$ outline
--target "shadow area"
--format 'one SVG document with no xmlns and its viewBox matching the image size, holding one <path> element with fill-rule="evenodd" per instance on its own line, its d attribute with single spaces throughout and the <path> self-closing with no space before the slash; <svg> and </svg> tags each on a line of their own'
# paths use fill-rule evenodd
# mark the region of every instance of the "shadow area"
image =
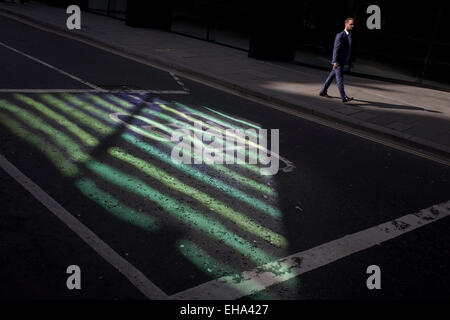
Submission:
<svg viewBox="0 0 450 320">
<path fill-rule="evenodd" d="M 378 101 L 374 101 L 359 99 L 354 98 L 353 100 L 348 103 L 344 104 L 348 106 L 370 107 L 374 107 L 384 109 L 408 110 L 417 111 L 424 111 L 426 112 L 442 114 L 442 112 L 421 107 L 417 107 L 399 104 L 387 103 L 382 102 Z M 332 99 L 336 99 L 341 100 L 341 97 L 336 96 L 332 96 L 328 95 L 330 96 L 324 98 Z"/>
<path fill-rule="evenodd" d="M 442 113 L 442 112 L 421 107 L 417 107 L 398 104 L 386 103 L 381 102 L 377 101 L 373 101 L 358 99 L 354 99 L 351 104 L 354 105 L 364 107 L 362 106 L 367 106 L 379 108 L 386 108 L 391 109 L 406 110 L 423 111 L 433 113 Z"/>
</svg>

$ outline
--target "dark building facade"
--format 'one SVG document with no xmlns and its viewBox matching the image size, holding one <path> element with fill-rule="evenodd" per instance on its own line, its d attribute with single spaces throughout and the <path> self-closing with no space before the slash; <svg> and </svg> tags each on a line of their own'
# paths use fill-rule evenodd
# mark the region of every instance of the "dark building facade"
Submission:
<svg viewBox="0 0 450 320">
<path fill-rule="evenodd" d="M 293 1 L 279 0 L 263 6 L 261 1 L 210 0 L 82 0 L 83 5 L 87 10 L 125 20 L 128 25 L 159 28 L 204 40 L 249 51 L 249 58 L 290 61 L 319 68 L 329 69 L 332 49 L 335 34 L 344 29 L 344 20 L 348 17 L 354 17 L 356 24 L 354 35 L 354 55 L 357 67 L 350 72 L 359 75 L 389 79 L 450 90 L 450 4 L 445 1 L 431 0 L 424 2 L 373 0 L 303 0 Z M 371 14 L 366 12 L 369 5 L 377 5 L 381 10 L 381 29 L 369 30 L 365 23 Z"/>
</svg>

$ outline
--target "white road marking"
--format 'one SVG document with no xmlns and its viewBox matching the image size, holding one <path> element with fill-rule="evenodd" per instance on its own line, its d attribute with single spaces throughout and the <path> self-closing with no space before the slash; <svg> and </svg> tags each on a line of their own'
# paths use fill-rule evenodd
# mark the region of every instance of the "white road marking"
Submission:
<svg viewBox="0 0 450 320">
<path fill-rule="evenodd" d="M 101 91 L 94 89 L 0 89 L 0 93 L 87 93 L 104 92 L 106 91 Z"/>
<path fill-rule="evenodd" d="M 0 153 L 0 167 L 4 170 L 56 216 L 102 257 L 113 266 L 121 273 L 139 290 L 149 299 L 168 299 L 167 295 L 147 278 L 144 274 L 123 258 L 109 246 L 87 227 L 78 220 L 36 184 L 12 164 Z"/>
<path fill-rule="evenodd" d="M 32 56 L 12 47 L 7 45 L 4 43 L 0 41 L 0 46 L 1 46 L 14 52 L 43 65 L 59 73 L 64 75 L 85 85 L 94 89 L 101 91 L 105 91 L 105 90 L 94 85 L 71 74 L 60 69 L 41 60 Z"/>
<path fill-rule="evenodd" d="M 169 299 L 190 300 L 202 299 L 206 300 L 219 299 L 236 299 L 250 295 L 265 289 L 273 285 L 281 283 L 302 274 L 331 263 L 355 253 L 368 249 L 383 242 L 387 241 L 450 215 L 450 200 L 415 213 L 406 215 L 396 219 L 362 231 L 352 234 L 299 253 L 294 254 L 254 269 L 237 275 L 226 276 L 200 285 L 173 295 Z"/>
<path fill-rule="evenodd" d="M 107 92 L 118 93 L 144 93 L 163 94 L 191 94 L 187 91 L 177 90 L 148 90 L 142 89 L 144 90 L 110 90 Z"/>
<path fill-rule="evenodd" d="M 181 80 L 182 79 L 179 79 L 177 75 L 173 73 L 169 72 L 169 73 L 176 82 L 181 86 L 183 90 L 188 92 L 190 91 Z"/>
<path fill-rule="evenodd" d="M 119 93 L 142 94 L 148 93 L 153 94 L 188 94 L 190 93 L 185 91 L 179 90 L 154 90 L 148 89 L 150 90 L 142 89 L 137 90 L 131 89 L 116 89 L 112 90 L 100 89 L 101 90 L 95 89 L 0 89 L 0 93 Z"/>
</svg>

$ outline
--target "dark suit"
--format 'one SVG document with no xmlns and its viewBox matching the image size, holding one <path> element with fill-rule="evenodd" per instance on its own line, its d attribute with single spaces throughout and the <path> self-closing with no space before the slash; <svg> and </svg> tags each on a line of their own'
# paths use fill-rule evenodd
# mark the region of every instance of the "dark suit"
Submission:
<svg viewBox="0 0 450 320">
<path fill-rule="evenodd" d="M 345 30 L 336 35 L 334 45 L 332 61 L 332 64 L 338 63 L 338 67 L 335 69 L 333 68 L 325 82 L 321 91 L 321 93 L 326 93 L 328 88 L 335 77 L 342 100 L 347 97 L 344 90 L 343 75 L 343 71 L 344 67 L 348 62 L 350 57 L 351 43 L 352 43 L 351 34 L 347 35 Z"/>
</svg>

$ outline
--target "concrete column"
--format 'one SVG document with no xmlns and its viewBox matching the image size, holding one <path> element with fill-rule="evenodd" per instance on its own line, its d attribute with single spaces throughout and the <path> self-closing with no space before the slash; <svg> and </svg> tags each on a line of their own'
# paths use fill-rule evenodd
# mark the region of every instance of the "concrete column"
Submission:
<svg viewBox="0 0 450 320">
<path fill-rule="evenodd" d="M 126 23 L 127 25 L 135 27 L 142 27 L 155 28 L 165 30 L 170 30 L 172 19 L 172 0 L 127 0 Z"/>
<path fill-rule="evenodd" d="M 82 11 L 88 9 L 88 0 L 47 0 L 44 2 L 48 5 L 62 7 L 66 7 L 66 8 L 71 5 L 78 5 Z"/>
<path fill-rule="evenodd" d="M 294 60 L 302 16 L 302 1 L 292 1 L 280 0 L 274 1 L 269 4 L 256 3 L 254 7 L 258 8 L 254 12 L 253 21 L 252 23 L 253 27 L 248 57 L 264 60 L 274 60 L 289 61 Z"/>
</svg>

